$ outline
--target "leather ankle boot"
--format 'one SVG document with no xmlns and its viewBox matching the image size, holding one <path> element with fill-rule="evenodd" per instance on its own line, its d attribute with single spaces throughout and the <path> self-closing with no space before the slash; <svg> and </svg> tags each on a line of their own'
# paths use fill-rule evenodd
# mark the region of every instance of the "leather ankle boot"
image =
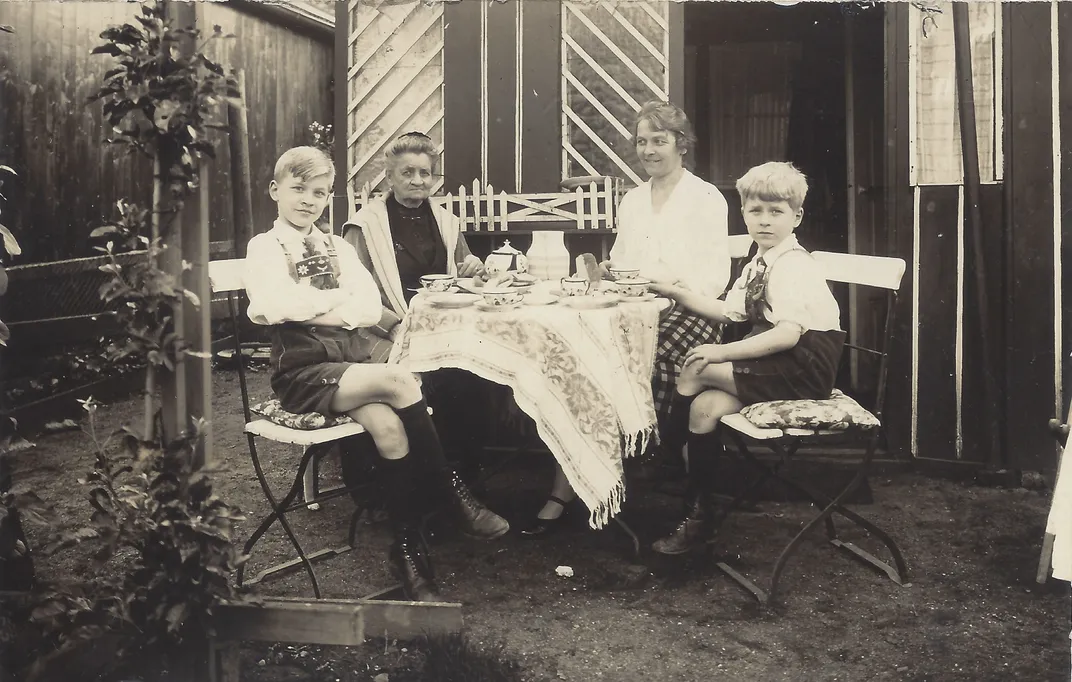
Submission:
<svg viewBox="0 0 1072 682">
<path fill-rule="evenodd" d="M 496 514 L 484 506 L 472 493 L 460 478 L 456 472 L 449 471 L 446 482 L 448 490 L 450 504 L 463 533 L 477 539 L 490 540 L 498 538 L 510 531 L 510 526 L 507 520 Z"/>
<path fill-rule="evenodd" d="M 402 583 L 404 595 L 409 601 L 440 602 L 442 598 L 434 581 L 430 563 L 417 533 L 411 529 L 396 530 L 396 537 L 389 554 L 392 575 Z"/>
<path fill-rule="evenodd" d="M 711 522 L 712 514 L 709 499 L 707 494 L 690 485 L 688 511 L 685 517 L 671 534 L 658 540 L 652 545 L 652 549 L 660 554 L 673 555 L 683 554 L 695 549 L 703 547 L 712 534 Z"/>
<path fill-rule="evenodd" d="M 704 546 L 713 534 L 713 513 L 710 500 L 710 492 L 717 474 L 718 462 L 724 451 L 717 428 L 711 433 L 702 434 L 688 433 L 688 482 L 685 517 L 670 535 L 655 542 L 652 547 L 654 551 L 669 555 L 682 554 Z"/>
</svg>

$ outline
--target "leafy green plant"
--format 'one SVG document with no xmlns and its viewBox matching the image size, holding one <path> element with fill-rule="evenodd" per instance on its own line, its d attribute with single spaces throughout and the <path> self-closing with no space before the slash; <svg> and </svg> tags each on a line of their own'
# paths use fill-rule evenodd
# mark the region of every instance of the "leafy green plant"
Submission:
<svg viewBox="0 0 1072 682">
<path fill-rule="evenodd" d="M 236 596 L 229 576 L 244 559 L 233 544 L 232 524 L 242 518 L 240 512 L 213 493 L 210 468 L 195 469 L 190 455 L 204 425 L 199 423 L 191 432 L 166 443 L 146 443 L 137 433 L 125 428 L 116 433 L 126 455 L 117 461 L 110 456 L 111 437 L 102 443 L 96 433 L 95 414 L 100 404 L 90 398 L 83 402 L 96 455 L 95 467 L 84 481 L 93 511 L 88 525 L 67 527 L 55 533 L 43 552 L 46 556 L 77 545 L 92 544 L 93 579 L 83 584 L 58 586 L 44 591 L 34 605 L 30 620 L 54 638 L 55 651 L 35 665 L 34 674 L 44 674 L 50 660 L 108 635 L 117 639 L 117 664 L 134 654 L 159 653 L 191 641 L 200 642 L 211 630 L 211 617 L 216 604 Z M 111 565 L 123 568 L 118 575 L 106 569 Z M 39 515 L 34 520 L 48 521 Z"/>
<path fill-rule="evenodd" d="M 154 161 L 153 205 L 149 212 L 126 200 L 118 201 L 118 219 L 93 231 L 91 238 L 105 242 L 96 248 L 110 260 L 99 269 L 110 277 L 100 290 L 101 297 L 112 306 L 126 332 L 124 340 L 109 345 L 108 354 L 115 362 L 136 354 L 147 360 L 143 440 L 153 440 L 157 372 L 174 372 L 184 355 L 191 354 L 189 346 L 174 330 L 174 311 L 186 298 L 196 305 L 201 305 L 195 294 L 181 286 L 177 274 L 159 267 L 172 226 L 186 196 L 198 189 L 199 163 L 215 154 L 208 132 L 217 127 L 213 114 L 223 99 L 239 97 L 237 78 L 203 53 L 211 41 L 229 38 L 218 25 L 205 40 L 197 29 L 171 26 L 163 1 L 143 4 L 134 24 L 109 27 L 100 36 L 106 41 L 91 52 L 115 57 L 119 63 L 105 74 L 103 86 L 88 101 L 102 101 L 105 122 L 116 135 L 109 141 L 149 155 Z M 146 258 L 126 267 L 115 256 L 133 250 L 143 250 Z"/>
</svg>

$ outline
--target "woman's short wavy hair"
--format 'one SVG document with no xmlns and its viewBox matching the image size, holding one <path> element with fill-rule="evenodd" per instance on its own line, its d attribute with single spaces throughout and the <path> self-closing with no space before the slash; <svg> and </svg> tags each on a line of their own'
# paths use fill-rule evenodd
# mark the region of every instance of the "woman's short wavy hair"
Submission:
<svg viewBox="0 0 1072 682">
<path fill-rule="evenodd" d="M 391 168 L 400 156 L 409 153 L 429 155 L 433 169 L 437 164 L 439 160 L 439 152 L 433 140 L 426 134 L 419 132 L 409 132 L 398 137 L 389 144 L 384 153 L 385 163 Z"/>
<path fill-rule="evenodd" d="M 646 121 L 653 130 L 670 132 L 674 135 L 677 146 L 682 155 L 689 159 L 697 141 L 693 128 L 685 112 L 679 107 L 668 101 L 649 101 L 641 108 L 636 117 L 633 128 L 634 142 L 638 131 L 640 123 Z"/>
</svg>

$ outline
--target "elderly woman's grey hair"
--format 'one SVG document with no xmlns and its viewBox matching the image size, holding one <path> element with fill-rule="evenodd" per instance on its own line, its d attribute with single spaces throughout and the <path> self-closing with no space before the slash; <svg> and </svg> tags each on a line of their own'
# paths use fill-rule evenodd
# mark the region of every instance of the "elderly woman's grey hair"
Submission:
<svg viewBox="0 0 1072 682">
<path fill-rule="evenodd" d="M 433 168 L 438 163 L 439 153 L 435 144 L 429 136 L 419 132 L 410 132 L 402 135 L 392 141 L 386 149 L 384 154 L 386 163 L 391 167 L 400 156 L 408 153 L 425 154 L 430 158 Z"/>
</svg>

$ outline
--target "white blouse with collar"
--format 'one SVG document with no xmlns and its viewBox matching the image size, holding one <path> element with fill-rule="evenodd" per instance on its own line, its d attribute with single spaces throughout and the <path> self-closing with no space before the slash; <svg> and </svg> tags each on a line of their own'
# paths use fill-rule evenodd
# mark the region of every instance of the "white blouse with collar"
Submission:
<svg viewBox="0 0 1072 682">
<path fill-rule="evenodd" d="M 315 227 L 309 234 L 326 245 L 329 239 L 337 254 L 340 270 L 339 289 L 320 290 L 314 287 L 307 281 L 296 282 L 291 275 L 284 246 L 296 261 L 302 258 L 306 234 L 277 219 L 271 230 L 253 237 L 248 244 L 245 262 L 244 282 L 250 303 L 247 313 L 252 323 L 270 325 L 286 322 L 304 322 L 329 312 L 335 312 L 342 318 L 346 329 L 373 326 L 380 320 L 382 308 L 379 289 L 372 277 L 361 263 L 354 248 L 341 237 L 325 234 Z"/>
<path fill-rule="evenodd" d="M 730 269 L 728 233 L 728 204 L 717 188 L 686 170 L 662 207 L 656 212 L 652 205 L 650 180 L 629 191 L 623 198 L 618 210 L 619 220 L 618 230 L 610 256 L 616 267 L 638 267 L 642 276 L 663 280 L 679 280 L 681 284 L 692 291 L 711 297 L 720 296 L 728 284 Z"/>
</svg>

